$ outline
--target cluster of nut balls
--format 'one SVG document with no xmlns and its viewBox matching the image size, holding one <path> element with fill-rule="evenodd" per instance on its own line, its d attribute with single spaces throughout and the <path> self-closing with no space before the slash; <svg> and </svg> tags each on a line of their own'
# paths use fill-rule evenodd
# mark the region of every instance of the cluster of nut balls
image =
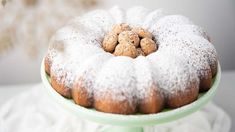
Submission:
<svg viewBox="0 0 235 132">
<path fill-rule="evenodd" d="M 116 56 L 128 56 L 134 58 L 135 58 L 140 55 L 145 56 L 146 56 L 156 51 L 158 47 L 157 48 L 157 44 L 153 41 L 153 37 L 151 33 L 148 31 L 140 27 L 131 27 L 127 24 L 126 23 L 122 23 L 120 24 L 114 25 L 111 31 L 106 34 L 102 43 L 102 46 L 105 51 L 113 54 Z"/>
</svg>

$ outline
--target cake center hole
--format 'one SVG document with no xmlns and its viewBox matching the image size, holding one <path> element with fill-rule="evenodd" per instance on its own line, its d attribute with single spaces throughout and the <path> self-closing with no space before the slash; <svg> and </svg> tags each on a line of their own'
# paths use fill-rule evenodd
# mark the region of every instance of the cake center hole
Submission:
<svg viewBox="0 0 235 132">
<path fill-rule="evenodd" d="M 130 27 L 128 24 L 124 23 L 120 23 L 122 24 L 117 24 L 112 27 L 111 31 L 108 32 L 105 36 L 102 43 L 102 46 L 105 51 L 113 54 L 116 56 L 128 56 L 132 58 L 135 58 L 140 55 L 145 56 L 157 51 L 158 46 L 153 39 L 153 37 L 151 33 L 145 29 L 141 27 Z"/>
</svg>

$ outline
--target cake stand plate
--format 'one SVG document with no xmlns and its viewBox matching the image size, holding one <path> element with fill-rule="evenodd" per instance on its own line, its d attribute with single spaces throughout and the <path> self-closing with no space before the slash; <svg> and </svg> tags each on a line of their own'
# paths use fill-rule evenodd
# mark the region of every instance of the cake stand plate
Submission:
<svg viewBox="0 0 235 132">
<path fill-rule="evenodd" d="M 48 95 L 52 97 L 56 103 L 60 104 L 63 108 L 69 111 L 74 114 L 74 115 L 84 119 L 96 122 L 101 124 L 108 125 L 109 125 L 109 127 L 105 127 L 104 132 L 112 131 L 113 132 L 142 132 L 143 130 L 143 126 L 161 124 L 161 123 L 165 123 L 177 120 L 199 110 L 201 108 L 208 102 L 210 101 L 215 94 L 220 80 L 221 75 L 221 71 L 219 63 L 218 65 L 218 70 L 217 74 L 214 78 L 213 80 L 213 84 L 212 88 L 208 91 L 204 93 L 200 93 L 200 94 L 197 100 L 189 104 L 179 108 L 175 109 L 166 109 L 159 113 L 155 114 L 145 114 L 127 115 L 113 114 L 96 111 L 95 109 L 87 108 L 82 107 L 74 103 L 73 100 L 65 98 L 59 94 L 54 90 L 50 84 L 50 78 L 45 72 L 44 63 L 44 59 L 41 66 L 41 78 L 43 83 L 48 94 Z"/>
</svg>

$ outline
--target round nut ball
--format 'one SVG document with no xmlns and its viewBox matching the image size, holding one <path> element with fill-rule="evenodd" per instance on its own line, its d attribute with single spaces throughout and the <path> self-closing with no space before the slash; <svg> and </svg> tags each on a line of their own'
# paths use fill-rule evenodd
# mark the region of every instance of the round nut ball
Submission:
<svg viewBox="0 0 235 132">
<path fill-rule="evenodd" d="M 134 45 L 129 42 L 125 42 L 127 43 L 118 44 L 115 49 L 114 54 L 116 56 L 128 56 L 133 58 L 137 57 L 137 51 Z"/>
<path fill-rule="evenodd" d="M 142 50 L 145 54 L 145 55 L 149 55 L 151 53 L 155 52 L 157 49 L 157 45 L 156 44 L 152 39 L 148 38 L 143 38 L 140 42 L 140 46 Z"/>
<path fill-rule="evenodd" d="M 137 56 L 145 56 L 145 54 L 142 50 L 141 48 L 137 48 L 136 51 L 137 49 Z"/>
<path fill-rule="evenodd" d="M 125 23 L 121 23 L 121 24 L 114 25 L 112 29 L 113 32 L 117 34 L 119 34 L 124 31 L 128 31 L 131 30 L 130 26 L 129 25 Z"/>
<path fill-rule="evenodd" d="M 139 37 L 144 38 L 148 38 L 152 39 L 152 34 L 148 31 L 140 27 L 135 27 L 131 30 L 136 33 L 137 33 Z"/>
<path fill-rule="evenodd" d="M 121 44 L 124 43 L 129 42 L 131 43 L 136 47 L 140 46 L 139 45 L 140 40 L 138 36 L 135 32 L 131 31 L 124 31 L 120 33 L 118 37 L 119 44 L 120 42 Z"/>
<path fill-rule="evenodd" d="M 113 52 L 117 44 L 118 38 L 117 34 L 113 33 L 114 32 L 109 32 L 107 35 L 106 34 L 102 43 L 102 46 L 105 51 L 109 52 Z"/>
</svg>

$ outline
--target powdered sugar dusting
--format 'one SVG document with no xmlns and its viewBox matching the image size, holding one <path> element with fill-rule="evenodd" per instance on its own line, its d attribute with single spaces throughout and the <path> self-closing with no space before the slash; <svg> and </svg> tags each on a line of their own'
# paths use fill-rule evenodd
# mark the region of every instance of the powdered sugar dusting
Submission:
<svg viewBox="0 0 235 132">
<path fill-rule="evenodd" d="M 212 44 L 208 41 L 209 37 L 203 29 L 195 25 L 186 17 L 179 15 L 171 15 L 165 16 L 162 10 L 155 10 L 151 12 L 143 7 L 133 7 L 126 11 L 118 7 L 114 7 L 108 11 L 102 10 L 97 10 L 89 13 L 81 17 L 78 17 L 72 20 L 65 26 L 59 30 L 57 32 L 50 41 L 49 56 L 52 61 L 51 75 L 57 79 L 58 83 L 63 83 L 67 88 L 72 88 L 75 80 L 82 86 L 86 88 L 91 98 L 94 95 L 96 99 L 101 99 L 109 93 L 112 99 L 120 101 L 128 101 L 133 107 L 137 100 L 148 97 L 147 92 L 154 84 L 161 90 L 174 94 L 178 91 L 183 91 L 188 89 L 193 84 L 197 89 L 199 86 L 199 78 L 207 77 L 210 70 L 217 70 L 217 54 Z M 133 26 L 140 26 L 147 29 L 152 33 L 156 41 L 159 45 L 158 51 L 145 57 L 140 55 L 134 59 L 122 56 L 115 56 L 102 50 L 101 44 L 105 34 L 109 31 L 115 23 L 123 23 L 125 22 Z"/>
<path fill-rule="evenodd" d="M 155 24 L 160 18 L 164 17 L 165 14 L 162 9 L 159 9 L 155 10 L 149 13 L 144 19 L 144 21 L 142 25 L 144 29 L 145 28 L 147 29 L 151 28 L 151 26 Z"/>
<path fill-rule="evenodd" d="M 78 82 L 80 86 L 86 88 L 89 96 L 92 97 L 94 88 L 95 81 L 99 72 L 102 68 L 105 63 L 106 62 L 110 59 L 115 57 L 108 53 L 99 53 L 101 54 L 97 54 L 91 57 L 78 68 L 77 71 L 76 81 Z"/>
<path fill-rule="evenodd" d="M 166 26 L 162 26 L 156 27 L 159 29 L 157 30 L 156 30 L 155 34 L 155 38 L 158 42 L 160 45 L 163 40 L 164 42 L 164 39 L 168 39 L 169 36 L 175 36 L 180 33 L 184 33 L 196 35 L 201 36 L 208 40 L 209 40 L 209 36 L 207 34 L 202 28 L 195 25 L 188 25 L 184 24 L 186 25 L 178 25 Z"/>
<path fill-rule="evenodd" d="M 104 31 L 107 32 L 109 31 L 111 26 L 114 25 L 115 21 L 113 19 L 111 15 L 108 11 L 102 10 L 97 10 L 90 12 L 83 16 L 87 21 L 91 21 L 96 22 L 95 25 L 97 25 L 103 28 Z"/>
<path fill-rule="evenodd" d="M 186 17 L 181 15 L 169 15 L 167 16 L 166 16 L 162 18 L 158 21 L 157 22 L 157 23 L 155 24 L 164 26 L 167 25 L 177 25 L 175 24 L 179 25 L 188 24 L 193 24 L 193 22 Z"/>
<path fill-rule="evenodd" d="M 136 90 L 137 90 L 136 94 L 137 98 L 142 99 L 147 98 L 149 96 L 148 92 L 150 89 L 154 84 L 152 73 L 150 66 L 150 64 L 148 60 L 147 61 L 146 57 L 140 56 L 138 57 L 137 57 L 134 63 L 134 65 L 136 76 Z"/>
<path fill-rule="evenodd" d="M 188 60 L 191 61 L 193 68 L 194 66 L 197 70 L 206 72 L 206 68 L 207 70 L 211 69 L 216 71 L 217 69 L 217 61 L 218 59 L 216 51 L 213 45 L 208 41 L 202 37 L 196 35 L 192 35 L 183 33 L 181 33 L 175 36 L 169 36 L 164 43 L 161 43 L 159 50 L 163 50 L 164 52 L 165 48 L 163 47 L 167 47 L 170 46 L 172 50 L 175 49 L 179 50 L 178 54 L 184 54 L 184 56 L 189 56 Z"/>
<path fill-rule="evenodd" d="M 195 70 L 190 67 L 183 58 L 179 58 L 174 54 L 173 54 L 170 52 L 158 51 L 158 52 L 151 54 L 146 58 L 151 62 L 153 70 L 152 68 L 152 70 L 155 80 L 154 80 L 157 85 L 158 83 L 158 87 L 170 93 L 173 93 L 179 91 L 183 91 L 188 88 L 192 88 L 191 87 L 192 84 L 196 84 L 197 87 L 199 83 L 199 81 Z"/>
<path fill-rule="evenodd" d="M 69 24 L 58 31 L 54 36 L 56 41 L 62 41 L 65 43 L 78 45 L 76 44 L 87 44 L 94 45 L 100 47 L 101 45 L 101 41 L 104 34 L 104 31 L 100 28 L 97 26 L 93 26 L 95 25 L 90 22 L 84 22 L 83 18 L 82 20 L 81 18 L 79 22 L 78 20 L 76 23 Z M 88 36 L 90 37 L 87 37 Z"/>
<path fill-rule="evenodd" d="M 111 14 L 113 19 L 115 20 L 115 24 L 124 23 L 126 22 L 126 12 L 121 8 L 117 6 L 115 6 L 109 10 L 110 14 Z"/>
<path fill-rule="evenodd" d="M 134 60 L 128 57 L 120 56 L 111 59 L 105 64 L 100 72 L 97 77 L 94 89 L 95 89 L 96 92 L 96 96 L 101 97 L 109 92 L 110 92 L 112 96 L 111 97 L 112 99 L 122 101 L 126 100 L 131 104 L 133 103 L 134 99 L 136 84 L 134 65 Z"/>
<path fill-rule="evenodd" d="M 153 24 L 149 30 L 151 33 L 152 31 L 153 36 L 156 37 L 158 36 L 158 31 L 162 29 L 161 28 L 167 27 L 170 28 L 175 25 L 182 25 L 189 24 L 193 24 L 187 17 L 179 15 L 170 15 L 163 17 L 159 19 L 156 23 Z"/>
<path fill-rule="evenodd" d="M 148 13 L 149 11 L 149 10 L 140 6 L 135 6 L 137 7 L 133 7 L 127 10 L 126 17 L 128 25 L 129 24 L 132 26 L 141 26 L 144 21 L 144 19 Z"/>
<path fill-rule="evenodd" d="M 96 54 L 98 54 L 104 52 L 104 51 L 97 47 L 90 45 L 67 45 L 65 52 L 68 54 L 64 54 L 60 56 L 58 56 L 56 61 L 57 61 L 63 64 L 60 64 L 60 65 L 56 63 L 52 65 L 53 73 L 56 73 L 57 75 L 57 81 L 60 82 L 61 82 L 60 80 L 61 76 L 64 76 L 65 79 L 63 83 L 69 88 L 72 88 L 75 77 L 77 76 L 78 70 L 83 63 L 86 63 L 84 62 L 90 59 L 88 58 Z M 59 72 L 62 70 L 64 72 Z M 63 63 L 62 61 L 63 59 Z"/>
<path fill-rule="evenodd" d="M 65 61 L 63 55 L 59 53 L 57 53 L 57 55 L 53 58 L 53 62 L 51 68 L 51 77 L 55 78 L 57 81 L 57 83 L 62 84 L 64 84 L 66 75 L 66 71 L 64 70 L 65 68 Z"/>
</svg>

